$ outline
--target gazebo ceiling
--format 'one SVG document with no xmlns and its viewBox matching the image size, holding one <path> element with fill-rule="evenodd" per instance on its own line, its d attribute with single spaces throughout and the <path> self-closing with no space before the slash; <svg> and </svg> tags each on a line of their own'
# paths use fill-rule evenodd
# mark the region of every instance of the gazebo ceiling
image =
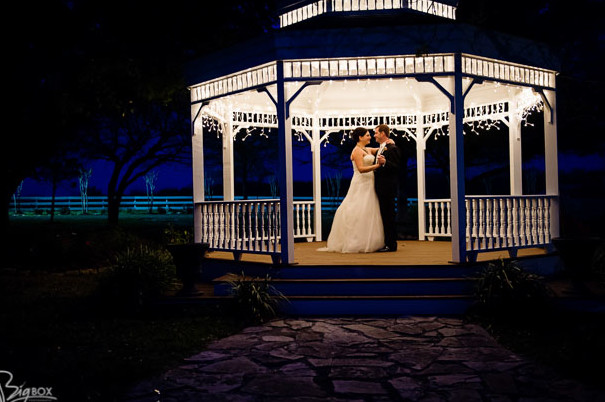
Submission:
<svg viewBox="0 0 605 402">
<path fill-rule="evenodd" d="M 356 114 L 399 113 L 410 114 L 445 111 L 449 110 L 449 101 L 433 84 L 425 82 L 419 82 L 412 78 L 394 79 L 327 81 L 319 85 L 310 86 L 304 89 L 291 104 L 291 114 L 312 114 L 316 112 L 320 115 Z M 520 91 L 515 87 L 487 82 L 480 85 L 475 85 L 469 93 L 465 103 L 469 106 L 487 104 L 510 98 L 511 94 Z M 221 100 L 230 103 L 234 110 L 242 111 L 275 112 L 275 106 L 265 92 L 248 91 L 226 97 Z M 300 83 L 288 83 L 286 86 L 290 95 L 300 88 Z M 268 89 L 275 98 L 275 85 L 270 85 Z M 465 86 L 470 85 L 470 79 L 465 79 Z"/>
</svg>

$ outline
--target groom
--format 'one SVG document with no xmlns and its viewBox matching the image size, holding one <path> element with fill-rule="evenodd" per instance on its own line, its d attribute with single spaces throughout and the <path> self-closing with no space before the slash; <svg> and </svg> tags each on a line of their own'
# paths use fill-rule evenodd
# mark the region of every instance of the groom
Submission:
<svg viewBox="0 0 605 402">
<path fill-rule="evenodd" d="M 375 191 L 377 195 L 384 229 L 385 247 L 377 251 L 380 252 L 393 252 L 397 250 L 397 236 L 395 218 L 396 218 L 395 207 L 395 198 L 397 193 L 399 165 L 400 161 L 400 149 L 394 144 L 386 144 L 390 134 L 390 130 L 387 124 L 381 124 L 375 128 L 375 132 L 374 137 L 380 145 L 380 149 L 376 154 L 376 162 L 382 165 L 374 171 L 375 179 Z M 385 161 L 381 161 L 384 157 Z"/>
</svg>

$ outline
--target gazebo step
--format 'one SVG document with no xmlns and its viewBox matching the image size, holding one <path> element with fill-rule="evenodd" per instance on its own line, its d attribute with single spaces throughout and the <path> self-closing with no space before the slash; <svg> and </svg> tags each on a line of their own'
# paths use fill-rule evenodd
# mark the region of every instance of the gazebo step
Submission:
<svg viewBox="0 0 605 402">
<path fill-rule="evenodd" d="M 217 301 L 230 299 L 231 291 L 228 280 L 239 278 L 243 271 L 248 278 L 261 278 L 269 277 L 271 284 L 288 298 L 281 309 L 285 314 L 293 316 L 334 315 L 400 315 L 423 314 L 458 315 L 464 313 L 473 302 L 473 291 L 474 279 L 485 264 L 456 265 L 447 263 L 440 265 L 423 265 L 417 262 L 412 262 L 408 265 L 376 265 L 366 264 L 331 265 L 329 261 L 324 264 L 309 265 L 301 264 L 278 266 L 252 262 L 238 262 L 214 259 L 208 259 L 204 265 L 208 283 L 212 283 L 212 298 Z"/>
<path fill-rule="evenodd" d="M 475 276 L 484 266 L 484 264 L 476 264 L 467 266 L 453 265 L 330 265 L 309 265 L 273 266 L 260 263 L 227 261 L 214 259 L 205 259 L 203 265 L 202 274 L 203 280 L 210 281 L 228 273 L 239 274 L 243 271 L 250 276 L 264 277 L 268 275 L 274 279 L 331 279 L 335 278 L 348 279 L 387 278 L 467 278 Z"/>
<path fill-rule="evenodd" d="M 385 315 L 461 315 L 470 307 L 473 302 L 472 298 L 464 295 L 435 295 L 433 296 L 386 296 L 324 297 L 310 297 L 294 296 L 289 298 L 289 302 L 283 304 L 282 311 L 286 314 L 293 316 L 321 316 L 344 315 L 370 315 L 374 316 Z"/>
<path fill-rule="evenodd" d="M 287 297 L 294 296 L 353 296 L 390 295 L 394 296 L 427 295 L 442 295 L 459 294 L 468 295 L 472 294 L 473 280 L 461 278 L 369 278 L 361 279 L 339 278 L 331 278 L 329 279 L 272 279 L 271 284 L 279 291 Z M 214 281 L 214 295 L 219 296 L 229 295 L 230 287 L 226 281 L 233 276 L 226 275 Z"/>
<path fill-rule="evenodd" d="M 443 278 L 447 277 L 452 278 L 466 278 L 474 276 L 478 271 L 478 267 L 471 267 L 448 265 L 424 265 L 390 266 L 364 265 L 356 266 L 331 266 L 291 266 L 275 269 L 271 276 L 272 278 L 287 279 L 301 279 L 305 278 L 314 279 L 345 278 L 364 278 Z"/>
<path fill-rule="evenodd" d="M 390 295 L 342 296 L 289 296 L 287 302 L 283 302 L 280 306 L 280 313 L 291 316 L 324 316 L 349 315 L 368 316 L 437 315 L 463 315 L 473 302 L 473 298 L 466 295 L 452 295 L 414 295 L 402 296 Z M 211 289 L 202 295 L 172 298 L 165 303 L 205 304 L 209 303 L 213 305 L 219 304 L 230 303 L 232 296 L 221 296 L 213 295 Z"/>
</svg>

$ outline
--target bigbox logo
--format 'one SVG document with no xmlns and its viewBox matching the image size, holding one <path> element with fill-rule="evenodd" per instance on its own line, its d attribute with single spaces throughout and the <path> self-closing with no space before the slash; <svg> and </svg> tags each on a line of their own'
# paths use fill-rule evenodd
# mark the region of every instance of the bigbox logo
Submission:
<svg viewBox="0 0 605 402">
<path fill-rule="evenodd" d="M 55 401 L 58 399 L 52 395 L 52 387 L 25 387 L 26 384 L 18 385 L 13 384 L 13 375 L 10 371 L 0 370 L 0 402 L 38 402 Z"/>
</svg>

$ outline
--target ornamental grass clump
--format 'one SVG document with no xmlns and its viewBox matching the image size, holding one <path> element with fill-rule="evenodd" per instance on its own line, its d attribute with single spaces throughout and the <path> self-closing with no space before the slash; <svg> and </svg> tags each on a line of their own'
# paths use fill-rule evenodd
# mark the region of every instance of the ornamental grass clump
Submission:
<svg viewBox="0 0 605 402">
<path fill-rule="evenodd" d="M 109 268 L 105 273 L 99 287 L 99 294 L 105 307 L 124 311 L 139 312 L 152 301 L 158 298 L 174 287 L 177 282 L 175 268 L 170 253 L 161 248 L 155 248 L 141 244 L 133 247 L 129 247 L 115 255 Z"/>
<path fill-rule="evenodd" d="M 179 228 L 175 227 L 171 222 L 163 231 L 163 239 L 165 244 L 170 245 L 185 244 L 189 244 L 194 243 L 194 235 L 192 230 L 188 230 L 184 228 Z"/>
<path fill-rule="evenodd" d="M 531 316 L 545 311 L 553 293 L 545 284 L 542 277 L 524 270 L 514 261 L 507 261 L 501 260 L 489 263 L 487 268 L 480 272 L 476 279 L 474 292 L 477 302 L 477 307 L 480 313 L 486 313 L 503 317 L 512 317 L 519 318 Z"/>
<path fill-rule="evenodd" d="M 226 282 L 230 287 L 236 312 L 244 321 L 252 323 L 262 323 L 277 316 L 282 303 L 287 302 L 287 298 L 270 283 L 271 279 L 268 274 L 264 278 L 254 277 L 247 277 L 243 271 L 240 275 L 234 275 Z"/>
</svg>

